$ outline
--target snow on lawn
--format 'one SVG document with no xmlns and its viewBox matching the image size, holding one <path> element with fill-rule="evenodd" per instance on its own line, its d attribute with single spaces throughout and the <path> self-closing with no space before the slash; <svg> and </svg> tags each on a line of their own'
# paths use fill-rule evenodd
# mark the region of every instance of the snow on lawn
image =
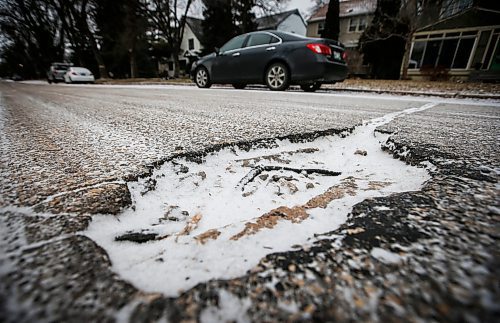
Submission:
<svg viewBox="0 0 500 323">
<path fill-rule="evenodd" d="M 123 277 L 144 291 L 162 293 L 168 296 L 175 296 L 199 283 L 214 279 L 228 279 L 243 275 L 267 254 L 290 250 L 296 245 L 309 245 L 315 240 L 314 234 L 335 230 L 345 222 L 353 205 L 371 197 L 385 196 L 399 192 L 418 190 L 429 177 L 427 169 L 410 166 L 381 150 L 381 143 L 386 141 L 387 135 L 375 134 L 374 129 L 401 115 L 417 112 L 433 107 L 436 103 L 431 104 L 394 113 L 367 122 L 345 138 L 338 136 L 321 137 L 312 142 L 292 143 L 286 140 L 277 142 L 276 147 L 253 149 L 247 152 L 236 148 L 230 148 L 208 155 L 201 165 L 181 158 L 166 163 L 150 177 L 129 184 L 134 205 L 118 216 L 103 215 L 95 216 L 86 234 L 108 252 L 115 270 Z"/>
</svg>

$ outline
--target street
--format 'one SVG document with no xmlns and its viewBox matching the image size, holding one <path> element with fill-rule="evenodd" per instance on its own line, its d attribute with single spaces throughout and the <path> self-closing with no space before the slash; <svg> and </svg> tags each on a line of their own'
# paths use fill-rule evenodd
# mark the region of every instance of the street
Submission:
<svg viewBox="0 0 500 323">
<path fill-rule="evenodd" d="M 490 322 L 500 315 L 499 201 L 498 196 L 500 109 L 499 101 L 320 91 L 316 93 L 221 88 L 201 89 L 190 86 L 156 85 L 51 85 L 41 82 L 0 82 L 0 321 L 7 322 L 48 321 L 145 321 L 166 320 L 237 321 L 420 320 Z"/>
</svg>

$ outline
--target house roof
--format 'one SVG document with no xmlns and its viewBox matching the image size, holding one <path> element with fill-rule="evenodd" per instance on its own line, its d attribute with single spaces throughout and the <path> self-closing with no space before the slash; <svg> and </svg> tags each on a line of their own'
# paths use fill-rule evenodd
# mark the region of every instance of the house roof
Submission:
<svg viewBox="0 0 500 323">
<path fill-rule="evenodd" d="M 290 16 L 294 14 L 297 14 L 303 20 L 301 15 L 300 14 L 298 9 L 293 9 L 295 10 L 292 10 L 276 14 L 267 16 L 265 16 L 255 19 L 255 23 L 257 24 L 257 30 L 275 29 L 286 19 Z M 304 21 L 304 25 L 306 25 L 305 23 Z"/>
<path fill-rule="evenodd" d="M 189 26 L 196 37 L 200 42 L 204 34 L 202 24 L 203 20 L 198 18 L 190 17 L 186 17 L 186 22 Z"/>
<path fill-rule="evenodd" d="M 376 9 L 376 0 L 347 0 L 339 2 L 339 17 L 346 17 L 374 13 Z M 328 11 L 328 3 L 319 7 L 311 16 L 308 20 L 308 22 L 318 21 L 326 19 L 326 15 Z"/>
<path fill-rule="evenodd" d="M 460 28 L 478 27 L 487 26 L 500 26 L 500 11 L 493 10 L 475 7 L 470 8 L 450 17 L 441 20 L 417 30 L 417 32 L 431 31 L 455 29 Z"/>
</svg>

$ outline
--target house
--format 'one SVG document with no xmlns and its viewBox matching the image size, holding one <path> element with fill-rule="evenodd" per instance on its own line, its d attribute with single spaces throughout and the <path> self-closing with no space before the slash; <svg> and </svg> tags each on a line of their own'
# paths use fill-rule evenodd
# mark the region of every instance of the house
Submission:
<svg viewBox="0 0 500 323">
<path fill-rule="evenodd" d="M 293 33 L 304 36 L 306 34 L 307 26 L 298 9 L 292 10 L 276 14 L 262 17 L 256 19 L 255 22 L 257 26 L 257 30 L 275 30 Z"/>
<path fill-rule="evenodd" d="M 179 61 L 179 66 L 181 71 L 188 73 L 192 64 L 198 59 L 202 51 L 203 47 L 201 41 L 203 34 L 202 19 L 191 17 L 186 17 L 186 22 L 183 35 L 182 41 L 180 46 Z M 167 65 L 162 68 L 166 70 L 171 78 L 174 74 L 174 63 L 172 58 L 170 58 L 167 63 Z"/>
<path fill-rule="evenodd" d="M 498 3 L 490 6 L 493 2 L 484 1 L 462 0 L 458 1 L 446 0 L 442 4 L 439 19 L 432 23 L 417 29 L 413 36 L 408 73 L 409 77 L 415 79 L 423 78 L 434 72 L 445 71 L 446 76 L 454 79 L 500 80 L 500 53 L 499 46 L 500 24 L 500 9 Z"/>
<path fill-rule="evenodd" d="M 346 48 L 349 71 L 351 75 L 362 75 L 367 73 L 367 66 L 363 66 L 363 58 L 358 49 L 359 38 L 367 26 L 373 18 L 374 13 L 376 9 L 377 0 L 346 0 L 339 3 L 339 21 L 340 29 L 339 40 Z M 320 37 L 325 27 L 326 15 L 328 11 L 328 4 L 324 4 L 315 11 L 308 20 L 307 29 L 307 37 Z"/>
</svg>

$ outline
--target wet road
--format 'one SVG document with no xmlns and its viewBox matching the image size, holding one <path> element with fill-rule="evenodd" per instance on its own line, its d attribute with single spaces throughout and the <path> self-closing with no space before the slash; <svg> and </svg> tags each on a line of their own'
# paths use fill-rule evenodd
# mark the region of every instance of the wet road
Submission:
<svg viewBox="0 0 500 323">
<path fill-rule="evenodd" d="M 267 91 L 222 89 L 201 90 L 193 87 L 157 86 L 74 86 L 1 82 L 0 87 L 0 199 L 2 226 L 0 263 L 2 280 L 7 282 L 0 290 L 0 312 L 8 320 L 24 321 L 42 316 L 51 319 L 69 319 L 77 317 L 146 319 L 161 316 L 176 320 L 195 318 L 214 319 L 210 315 L 224 308 L 223 301 L 240 307 L 250 320 L 307 319 L 366 319 L 381 320 L 388 317 L 457 320 L 468 318 L 486 320 L 498 314 L 498 220 L 499 214 L 497 178 L 500 165 L 498 154 L 500 107 L 499 102 L 334 93 L 271 92 Z M 318 249 L 295 251 L 285 263 L 277 256 L 270 256 L 250 274 L 229 284 L 217 281 L 202 285 L 175 299 L 142 293 L 113 273 L 105 253 L 90 240 L 77 233 L 87 227 L 90 213 L 118 213 L 121 205 L 128 205 L 124 181 L 148 173 L 151 165 L 178 154 L 201 151 L 219 145 L 298 136 L 303 137 L 348 132 L 365 121 L 402 110 L 421 107 L 430 102 L 438 104 L 431 109 L 399 118 L 380 129 L 392 133 L 386 149 L 408 163 L 433 163 L 432 178 L 420 192 L 364 202 L 354 208 L 347 225 L 339 229 L 345 237 L 340 250 L 329 244 Z M 373 253 L 380 247 L 400 255 L 404 261 L 395 264 L 379 262 Z M 70 198 L 57 199 L 59 194 L 73 192 Z M 314 261 L 315 266 L 308 275 L 306 268 Z"/>
</svg>

